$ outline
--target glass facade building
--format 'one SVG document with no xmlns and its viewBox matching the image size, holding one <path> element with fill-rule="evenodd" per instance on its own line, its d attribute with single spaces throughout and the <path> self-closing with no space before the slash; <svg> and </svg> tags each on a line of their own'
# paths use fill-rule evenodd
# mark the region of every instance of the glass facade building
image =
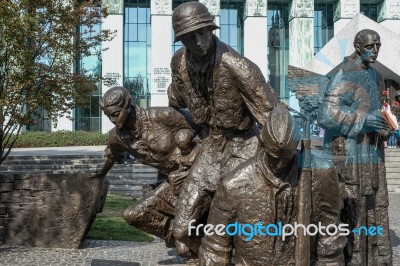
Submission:
<svg viewBox="0 0 400 266">
<path fill-rule="evenodd" d="M 98 132 L 101 131 L 101 121 L 102 113 L 99 105 L 99 101 L 101 97 L 101 83 L 100 80 L 97 84 L 97 89 L 87 96 L 90 98 L 87 106 L 74 109 L 74 123 L 73 127 L 75 130 L 90 131 L 94 131 Z M 76 66 L 76 72 L 82 72 L 84 69 L 86 74 L 92 76 L 97 77 L 101 77 L 101 59 L 97 56 L 93 55 L 93 56 L 86 57 L 81 59 Z M 99 24 L 92 28 L 90 32 L 84 27 L 82 27 L 78 30 L 83 34 L 95 34 L 99 33 L 101 29 L 101 25 Z M 100 50 L 101 47 L 97 47 L 96 49 Z M 96 52 L 94 50 L 93 54 Z"/>
<path fill-rule="evenodd" d="M 145 108 L 151 106 L 151 99 L 153 82 L 152 77 L 154 58 L 152 58 L 152 49 L 159 46 L 157 42 L 165 42 L 165 38 L 154 38 L 155 31 L 152 26 L 154 11 L 152 5 L 170 4 L 166 10 L 173 10 L 180 4 L 187 1 L 180 0 L 166 1 L 136 0 L 124 0 L 123 5 L 123 12 L 114 16 L 120 16 L 121 22 L 115 29 L 122 33 L 121 49 L 122 53 L 122 80 L 120 84 L 126 87 L 131 93 L 135 104 Z M 291 13 L 291 0 L 267 1 L 267 11 L 263 18 L 266 24 L 265 31 L 267 38 L 266 49 L 268 59 L 266 63 L 266 77 L 283 102 L 289 103 L 289 98 L 292 96 L 288 88 L 288 67 L 291 61 L 289 54 L 294 41 L 290 32 L 292 20 Z M 228 44 L 239 53 L 246 56 L 245 40 L 249 38 L 256 43 L 258 38 L 246 32 L 246 0 L 218 0 L 218 12 L 216 21 L 220 28 L 217 32 L 221 41 Z M 338 1 L 317 1 L 310 1 L 313 14 L 310 34 L 313 41 L 312 56 L 318 53 L 334 36 L 337 15 Z M 74 109 L 74 130 L 104 131 L 101 109 L 98 104 L 99 100 L 105 89 L 103 85 L 98 83 L 98 90 L 90 94 L 90 103 L 87 107 Z M 359 12 L 375 21 L 378 21 L 380 7 L 382 3 L 361 0 L 359 4 Z M 102 75 L 101 62 L 94 58 L 83 58 L 79 64 L 77 71 L 81 68 L 89 69 L 92 73 Z M 171 47 L 168 53 L 169 58 L 183 46 L 181 42 L 173 43 L 173 31 L 171 26 L 168 31 L 170 35 Z M 164 16 L 171 16 L 171 12 L 166 12 Z M 247 1 L 258 3 L 261 1 Z"/>
<path fill-rule="evenodd" d="M 131 92 L 134 103 L 144 107 L 148 107 L 150 103 L 150 95 L 149 91 L 150 83 L 150 64 L 151 42 L 150 1 L 144 0 L 131 0 L 129 1 L 125 1 L 124 20 L 123 57 L 124 70 L 123 75 L 123 85 Z"/>
</svg>

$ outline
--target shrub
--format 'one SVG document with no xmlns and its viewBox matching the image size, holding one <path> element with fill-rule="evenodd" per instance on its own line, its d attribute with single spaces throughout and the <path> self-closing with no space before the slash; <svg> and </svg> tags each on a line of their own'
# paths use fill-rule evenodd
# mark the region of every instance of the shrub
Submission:
<svg viewBox="0 0 400 266">
<path fill-rule="evenodd" d="M 85 146 L 106 145 L 108 138 L 108 134 L 102 134 L 97 132 L 77 131 L 66 131 L 46 132 L 38 131 L 32 132 L 28 131 L 20 134 L 13 148 L 45 147 L 51 147 L 74 146 Z"/>
</svg>

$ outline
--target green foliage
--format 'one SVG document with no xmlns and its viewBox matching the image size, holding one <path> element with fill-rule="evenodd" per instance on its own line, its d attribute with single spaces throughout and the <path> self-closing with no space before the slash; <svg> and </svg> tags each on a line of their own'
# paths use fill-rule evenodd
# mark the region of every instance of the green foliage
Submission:
<svg viewBox="0 0 400 266">
<path fill-rule="evenodd" d="M 38 131 L 32 132 L 27 131 L 20 134 L 14 145 L 14 148 L 46 147 L 52 147 L 75 146 L 85 146 L 106 145 L 108 138 L 108 134 L 102 134 L 97 132 L 77 131 L 67 131 L 45 132 Z"/>
<path fill-rule="evenodd" d="M 32 116 L 44 115 L 56 122 L 57 117 L 61 115 L 70 116 L 71 109 L 78 105 L 83 105 L 87 103 L 89 93 L 94 90 L 101 77 L 97 76 L 94 71 L 85 69 L 79 62 L 84 57 L 99 57 L 101 53 L 101 42 L 112 39 L 112 33 L 108 30 L 99 30 L 99 25 L 105 12 L 98 6 L 98 1 L 58 0 L 13 0 L 9 1 L 1 1 L 0 8 L 0 149 L 0 164 L 6 157 L 16 138 L 12 137 L 11 132 L 18 134 L 23 126 L 32 124 Z"/>
<path fill-rule="evenodd" d="M 88 233 L 87 238 L 91 239 L 108 240 L 120 240 L 129 241 L 150 242 L 154 240 L 151 236 L 135 228 L 136 227 L 129 226 L 123 218 L 123 213 L 126 208 L 133 204 L 136 200 L 129 197 L 124 194 L 120 193 L 116 193 L 110 194 L 110 192 L 107 196 L 104 208 L 103 213 L 97 215 L 97 217 L 91 226 L 90 230 Z"/>
</svg>

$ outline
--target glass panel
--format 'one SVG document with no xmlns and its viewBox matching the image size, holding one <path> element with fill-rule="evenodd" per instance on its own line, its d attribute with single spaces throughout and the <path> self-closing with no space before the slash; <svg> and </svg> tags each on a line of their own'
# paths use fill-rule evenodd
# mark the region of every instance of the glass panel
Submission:
<svg viewBox="0 0 400 266">
<path fill-rule="evenodd" d="M 287 72 L 289 55 L 288 48 L 288 3 L 272 3 L 268 5 L 268 18 L 267 22 L 268 34 L 268 41 L 269 51 L 268 56 L 269 66 L 268 64 L 269 72 L 269 77 L 270 83 L 282 100 L 287 103 L 289 98 L 289 94 L 287 82 Z"/>
<path fill-rule="evenodd" d="M 99 117 L 100 115 L 99 96 L 92 96 L 91 99 L 91 114 L 89 114 L 93 117 Z"/>
<path fill-rule="evenodd" d="M 146 42 L 147 36 L 147 28 L 146 24 L 138 24 L 138 41 L 141 42 Z"/>
<path fill-rule="evenodd" d="M 221 25 L 226 24 L 228 24 L 229 23 L 228 10 L 224 9 L 221 9 L 220 12 L 220 23 Z"/>
<path fill-rule="evenodd" d="M 140 23 L 146 23 L 147 19 L 147 9 L 145 8 L 139 8 L 137 9 L 138 11 L 138 18 L 137 22 Z"/>
<path fill-rule="evenodd" d="M 146 82 L 150 73 L 150 59 L 151 39 L 150 9 L 150 1 L 148 0 L 141 1 L 135 0 L 125 0 L 125 6 L 129 6 L 135 13 L 134 19 L 129 19 L 128 21 L 133 24 L 129 25 L 134 28 L 135 38 L 125 36 L 124 40 L 124 84 L 130 85 L 125 82 L 127 80 L 136 79 L 141 76 L 143 80 L 142 85 L 143 90 L 147 89 Z M 132 30 L 128 30 L 128 34 L 131 34 Z M 129 26 L 126 23 L 125 27 Z"/>
<path fill-rule="evenodd" d="M 237 25 L 230 25 L 229 28 L 229 44 L 232 46 L 237 46 L 237 34 L 238 30 L 236 26 Z"/>
<path fill-rule="evenodd" d="M 229 35 L 228 31 L 229 27 L 224 25 L 220 27 L 220 38 L 222 42 L 229 43 Z"/>
<path fill-rule="evenodd" d="M 99 131 L 100 129 L 101 119 L 99 118 L 91 118 L 90 121 L 90 130 L 93 131 Z"/>
<path fill-rule="evenodd" d="M 132 77 L 137 76 L 138 73 L 141 73 L 143 76 L 146 72 L 146 58 L 147 60 L 146 51 L 146 43 L 144 42 L 133 42 L 135 43 L 130 43 L 128 47 L 129 51 L 128 52 L 129 63 L 128 68 L 128 77 Z"/>
<path fill-rule="evenodd" d="M 126 13 L 128 16 L 128 23 L 136 23 L 138 18 L 137 13 L 137 9 L 135 8 L 128 8 L 128 13 Z"/>
<path fill-rule="evenodd" d="M 237 24 L 237 10 L 229 10 L 229 20 L 230 24 Z"/>
<path fill-rule="evenodd" d="M 151 45 L 151 28 L 150 24 L 147 24 L 147 28 L 146 26 L 147 32 L 147 36 L 146 40 L 148 45 Z"/>
</svg>

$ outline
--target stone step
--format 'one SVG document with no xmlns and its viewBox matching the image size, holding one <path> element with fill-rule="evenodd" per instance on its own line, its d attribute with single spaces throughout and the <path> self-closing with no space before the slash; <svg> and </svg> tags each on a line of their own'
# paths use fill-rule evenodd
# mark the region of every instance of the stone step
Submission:
<svg viewBox="0 0 400 266">
<path fill-rule="evenodd" d="M 112 183 L 112 185 L 119 186 L 129 185 L 131 186 L 138 185 L 151 184 L 156 182 L 157 178 L 158 177 L 154 177 L 142 178 L 142 177 L 137 179 L 125 180 L 111 179 L 109 176 L 110 183 Z"/>
<path fill-rule="evenodd" d="M 390 161 L 385 161 L 385 165 L 386 169 L 391 168 L 400 168 L 400 162 Z"/>
<path fill-rule="evenodd" d="M 396 163 L 400 165 L 400 157 L 393 157 L 389 158 L 385 158 L 385 163 Z"/>
<path fill-rule="evenodd" d="M 390 172 L 391 173 L 386 173 L 386 178 L 389 179 L 399 179 L 400 181 L 400 173 L 396 173 Z"/>
<path fill-rule="evenodd" d="M 11 166 L 16 166 L 14 167 L 23 166 L 30 166 L 28 167 L 36 166 L 40 165 L 47 166 L 68 165 L 96 165 L 103 164 L 105 160 L 87 160 L 71 161 L 66 160 L 62 161 L 57 161 L 59 162 L 53 161 L 25 161 L 27 162 L 21 161 L 3 163 L 0 167 Z"/>
<path fill-rule="evenodd" d="M 400 148 L 395 148 L 397 149 L 385 149 L 385 157 L 395 157 L 400 155 Z"/>
<path fill-rule="evenodd" d="M 15 155 L 11 155 L 6 158 L 5 162 L 11 160 L 39 160 L 37 159 L 46 160 L 62 160 L 67 158 L 76 159 L 80 159 L 85 158 L 92 159 L 105 158 L 105 155 L 94 155 L 96 154 L 88 155 L 72 155 L 66 154 L 64 155 L 57 155 L 45 156 L 39 155 L 35 156 Z"/>
<path fill-rule="evenodd" d="M 400 168 L 386 168 L 386 172 L 387 174 L 390 173 L 398 173 L 400 176 Z"/>
<path fill-rule="evenodd" d="M 396 189 L 400 188 L 400 185 L 394 185 L 388 184 L 388 191 L 391 192 L 396 192 Z"/>
<path fill-rule="evenodd" d="M 38 170 L 38 171 L 42 170 L 51 169 L 57 170 L 62 169 L 89 169 L 100 167 L 102 166 L 102 163 L 98 164 L 72 164 L 54 165 L 46 164 L 24 165 L 4 165 L 0 166 L 0 170 L 8 171 L 9 170 L 22 170 L 29 169 L 33 171 Z M 117 169 L 120 171 L 143 172 L 154 172 L 156 171 L 152 169 L 142 168 L 137 168 L 136 165 L 123 165 L 116 164 L 118 165 L 114 165 L 112 169 Z"/>
</svg>

